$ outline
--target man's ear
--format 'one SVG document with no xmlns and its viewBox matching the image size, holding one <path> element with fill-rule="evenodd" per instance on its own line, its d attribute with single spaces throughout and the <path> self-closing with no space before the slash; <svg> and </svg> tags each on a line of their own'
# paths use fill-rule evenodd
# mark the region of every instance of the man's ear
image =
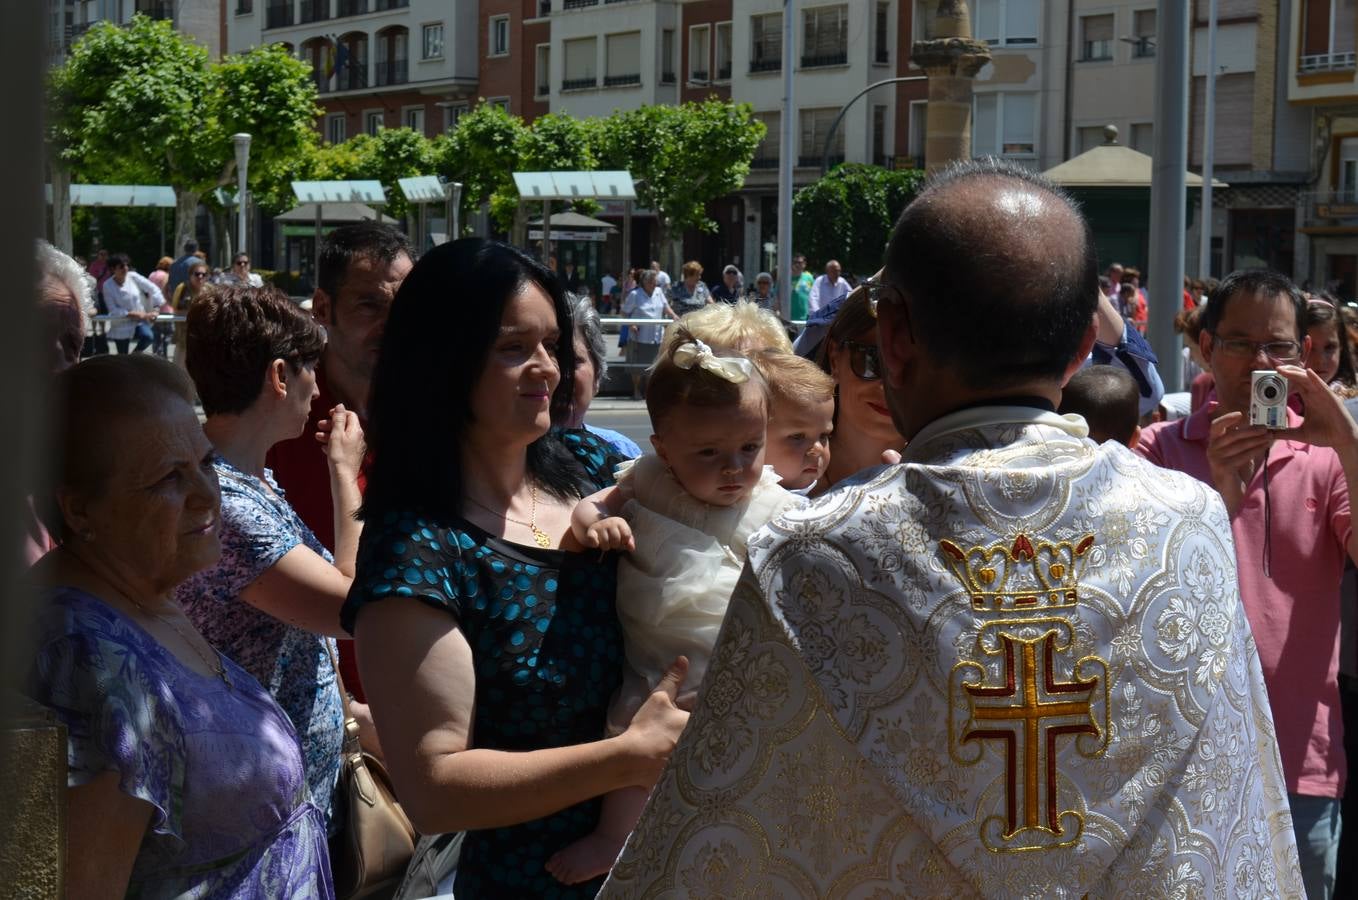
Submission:
<svg viewBox="0 0 1358 900">
<path fill-rule="evenodd" d="M 1198 342 L 1200 351 L 1207 365 L 1208 370 L 1212 371 L 1212 359 L 1214 348 L 1214 343 L 1213 336 L 1204 329 L 1199 334 Z"/>
<path fill-rule="evenodd" d="M 313 293 L 311 310 L 313 319 L 324 325 L 332 324 L 333 311 L 332 306 L 332 300 L 326 292 L 318 287 Z"/>
<path fill-rule="evenodd" d="M 1082 339 L 1075 355 L 1069 363 L 1061 381 L 1062 388 L 1075 373 L 1081 369 L 1092 351 L 1098 335 L 1098 321 L 1096 319 L 1091 321 Z"/>
</svg>

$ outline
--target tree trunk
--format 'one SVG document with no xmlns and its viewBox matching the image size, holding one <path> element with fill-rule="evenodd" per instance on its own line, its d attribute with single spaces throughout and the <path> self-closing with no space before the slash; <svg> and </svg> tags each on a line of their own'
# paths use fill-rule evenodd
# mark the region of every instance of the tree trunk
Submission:
<svg viewBox="0 0 1358 900">
<path fill-rule="evenodd" d="M 73 243 L 70 171 L 64 166 L 54 162 L 51 167 L 52 187 L 53 244 L 58 249 L 67 254 L 73 254 Z"/>
<path fill-rule="evenodd" d="M 232 232 L 230 218 L 227 209 L 214 209 L 209 206 L 210 218 L 212 223 L 214 246 L 216 250 L 217 265 L 224 270 L 230 271 L 230 261 L 233 255 L 232 246 Z"/>
<path fill-rule="evenodd" d="M 176 199 L 174 237 L 170 255 L 177 257 L 182 254 L 184 243 L 190 239 L 196 239 L 195 229 L 197 209 L 201 195 L 197 192 L 185 188 L 175 187 Z"/>
</svg>

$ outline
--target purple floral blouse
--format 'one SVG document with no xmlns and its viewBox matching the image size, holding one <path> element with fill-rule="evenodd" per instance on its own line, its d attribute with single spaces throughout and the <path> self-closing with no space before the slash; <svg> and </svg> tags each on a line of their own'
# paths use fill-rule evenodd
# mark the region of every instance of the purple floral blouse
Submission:
<svg viewBox="0 0 1358 900">
<path fill-rule="evenodd" d="M 250 674 L 223 657 L 230 686 L 187 668 L 128 616 L 73 587 L 52 591 L 39 618 L 37 652 L 26 681 L 29 695 L 55 711 L 68 730 L 69 787 L 85 784 L 104 772 L 117 772 L 121 791 L 153 806 L 153 814 L 136 859 L 128 888 L 128 896 L 311 900 L 333 898 L 323 815 L 308 795 L 297 736 L 285 713 Z"/>
</svg>

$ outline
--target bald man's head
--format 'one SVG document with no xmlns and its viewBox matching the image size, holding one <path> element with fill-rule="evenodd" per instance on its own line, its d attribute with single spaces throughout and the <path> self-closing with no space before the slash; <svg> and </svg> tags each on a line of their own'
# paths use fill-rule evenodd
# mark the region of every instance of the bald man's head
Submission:
<svg viewBox="0 0 1358 900">
<path fill-rule="evenodd" d="M 1069 196 L 1050 181 L 1030 171 L 999 160 L 987 159 L 953 165 L 931 178 L 898 220 L 886 252 L 885 279 L 906 294 L 914 337 L 932 359 L 955 370 L 961 381 L 976 389 L 996 388 L 1023 378 L 1063 376 L 1090 325 L 1098 302 L 1097 260 L 1089 227 Z"/>
</svg>

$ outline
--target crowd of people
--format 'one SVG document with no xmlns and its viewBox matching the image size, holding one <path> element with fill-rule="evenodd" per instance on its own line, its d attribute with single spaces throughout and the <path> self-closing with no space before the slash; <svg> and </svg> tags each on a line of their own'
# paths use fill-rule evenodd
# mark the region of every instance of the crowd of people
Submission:
<svg viewBox="0 0 1358 900">
<path fill-rule="evenodd" d="M 335 229 L 324 243 L 310 313 L 247 274 L 213 285 L 195 255 L 143 279 L 113 255 L 101 290 L 128 310 L 118 354 L 80 360 L 94 287 L 73 259 L 40 245 L 40 294 L 55 402 L 52 479 L 32 490 L 26 550 L 41 598 L 24 689 L 68 728 L 68 892 L 73 896 L 334 897 L 331 855 L 352 823 L 338 800 L 347 736 L 382 764 L 419 841 L 399 896 L 516 897 L 683 895 L 1346 897 L 1356 857 L 1340 847 L 1355 680 L 1350 492 L 1358 482 L 1358 426 L 1346 405 L 1355 370 L 1340 306 L 1267 271 L 1234 272 L 1180 315 L 1188 349 L 1211 381 L 1191 415 L 1169 420 L 1155 361 L 1137 327 L 1147 308 L 1133 271 L 1117 265 L 1101 283 L 1088 224 L 1062 190 L 1024 169 L 987 159 L 934 174 L 897 221 L 878 273 L 851 285 L 833 260 L 814 278 L 797 258 L 793 316 L 808 320 L 795 345 L 771 305 L 773 278 L 760 272 L 750 292 L 733 265 L 710 287 L 693 261 L 675 282 L 654 263 L 619 283 L 617 313 L 634 319 L 624 346 L 651 424 L 650 448 L 589 422 L 589 406 L 607 374 L 606 305 L 573 295 L 554 268 L 500 242 L 468 237 L 416 256 L 400 232 L 371 221 Z M 1284 430 L 1250 424 L 1252 373 L 1266 369 L 1285 377 L 1294 395 Z M 186 316 L 176 365 L 140 351 L 155 340 L 142 313 L 166 299 Z"/>
</svg>

